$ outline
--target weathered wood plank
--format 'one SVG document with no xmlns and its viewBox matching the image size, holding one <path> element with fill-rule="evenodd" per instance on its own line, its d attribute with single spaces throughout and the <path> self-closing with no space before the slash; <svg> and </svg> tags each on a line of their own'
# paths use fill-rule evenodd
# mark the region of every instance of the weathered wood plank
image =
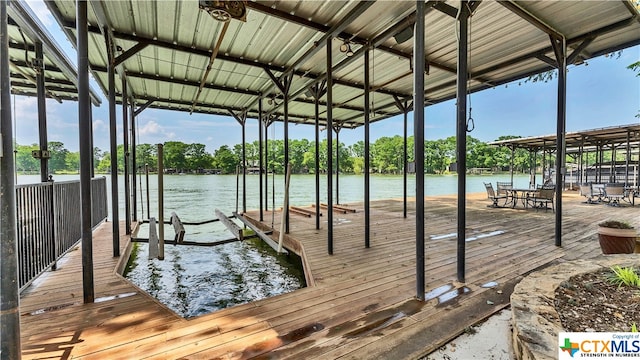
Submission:
<svg viewBox="0 0 640 360">
<path fill-rule="evenodd" d="M 252 223 L 246 219 L 243 215 L 238 214 L 234 212 L 234 216 L 245 224 L 249 228 L 256 233 L 256 235 L 277 252 L 278 250 L 278 244 L 266 234 L 259 229 Z M 281 252 L 283 254 L 288 254 L 287 250 L 283 248 Z"/>
<path fill-rule="evenodd" d="M 23 293 L 21 300 L 23 359 L 78 357 L 90 359 L 117 358 L 237 358 L 255 356 L 286 358 L 372 358 L 415 357 L 434 349 L 454 337 L 466 327 L 507 305 L 494 289 L 481 288 L 483 284 L 495 280 L 501 287 L 516 282 L 530 271 L 559 259 L 590 258 L 600 254 L 595 233 L 596 223 L 607 218 L 620 218 L 640 227 L 637 207 L 607 208 L 606 214 L 593 209 L 598 206 L 582 204 L 579 196 L 566 195 L 563 211 L 563 248 L 554 246 L 554 214 L 531 210 L 486 208 L 485 194 L 467 196 L 467 238 L 502 230 L 503 234 L 466 242 L 467 284 L 456 283 L 456 258 L 457 244 L 455 236 L 443 236 L 456 232 L 456 196 L 426 197 L 425 241 L 427 291 L 446 285 L 457 287 L 465 285 L 471 290 L 449 305 L 437 306 L 437 299 L 425 302 L 414 314 L 377 328 L 415 296 L 415 219 L 410 201 L 408 218 L 402 217 L 402 200 L 372 201 L 372 247 L 366 250 L 363 245 L 363 212 L 346 212 L 334 226 L 334 255 L 326 253 L 326 223 L 316 231 L 314 218 L 296 217 L 287 236 L 300 242 L 305 264 L 313 274 L 315 286 L 267 299 L 230 308 L 189 320 L 182 319 L 120 277 L 114 270 L 122 261 L 111 254 L 110 224 L 104 224 L 96 231 L 93 244 L 96 298 L 135 292 L 135 295 L 92 304 L 81 304 L 81 247 L 67 255 L 56 272 L 47 272 Z M 413 341 L 416 334 L 430 334 L 427 340 Z M 121 250 L 127 249 L 128 237 L 121 235 Z M 254 223 L 258 212 L 248 212 Z M 278 215 L 273 227 L 281 225 Z M 263 230 L 272 225 L 262 222 Z M 486 304 L 487 299 L 496 303 L 491 306 Z M 271 211 L 264 215 L 270 219 Z"/>
<path fill-rule="evenodd" d="M 148 259 L 154 259 L 158 258 L 159 250 L 159 241 L 156 226 L 156 219 L 152 217 L 149 220 L 149 252 Z"/>
<path fill-rule="evenodd" d="M 309 218 L 315 215 L 315 212 L 313 212 L 309 210 L 294 206 L 290 206 L 289 208 L 290 212 L 296 214 L 304 216 Z"/>
<path fill-rule="evenodd" d="M 184 240 L 185 233 L 185 229 L 183 224 L 178 215 L 174 212 L 172 212 L 171 215 L 170 221 L 174 229 L 175 235 L 174 239 L 175 243 L 180 244 L 182 244 Z"/>
<path fill-rule="evenodd" d="M 215 213 L 218 218 L 237 239 L 241 241 L 243 240 L 243 232 L 241 228 L 234 222 L 230 220 L 227 216 L 218 209 L 215 209 Z"/>
</svg>

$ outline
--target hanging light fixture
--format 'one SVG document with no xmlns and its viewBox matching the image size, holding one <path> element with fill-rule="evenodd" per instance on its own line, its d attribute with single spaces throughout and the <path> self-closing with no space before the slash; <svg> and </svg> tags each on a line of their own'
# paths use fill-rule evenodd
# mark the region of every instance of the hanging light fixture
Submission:
<svg viewBox="0 0 640 360">
<path fill-rule="evenodd" d="M 345 40 L 340 46 L 340 51 L 341 53 L 345 53 L 347 57 L 349 57 L 353 56 L 354 53 L 351 48 L 348 40 Z"/>
</svg>

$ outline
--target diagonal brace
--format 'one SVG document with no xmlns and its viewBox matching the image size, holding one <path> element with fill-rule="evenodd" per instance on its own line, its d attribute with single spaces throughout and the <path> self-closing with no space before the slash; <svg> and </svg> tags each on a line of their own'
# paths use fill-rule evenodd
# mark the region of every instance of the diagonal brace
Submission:
<svg viewBox="0 0 640 360">
<path fill-rule="evenodd" d="M 143 49 L 147 47 L 150 43 L 147 41 L 140 41 L 135 45 L 127 50 L 123 53 L 115 58 L 114 61 L 114 66 L 118 66 L 119 65 Z"/>
</svg>

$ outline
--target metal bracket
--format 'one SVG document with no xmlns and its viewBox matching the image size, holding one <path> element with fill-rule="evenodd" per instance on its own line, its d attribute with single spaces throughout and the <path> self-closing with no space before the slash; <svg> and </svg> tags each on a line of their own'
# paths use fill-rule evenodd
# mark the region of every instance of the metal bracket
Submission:
<svg viewBox="0 0 640 360">
<path fill-rule="evenodd" d="M 33 150 L 32 153 L 32 157 L 36 159 L 49 159 L 51 156 L 50 151 L 46 150 Z"/>
<path fill-rule="evenodd" d="M 35 58 L 31 60 L 31 64 L 33 68 L 37 71 L 40 71 L 44 69 L 44 64 L 43 59 Z"/>
</svg>

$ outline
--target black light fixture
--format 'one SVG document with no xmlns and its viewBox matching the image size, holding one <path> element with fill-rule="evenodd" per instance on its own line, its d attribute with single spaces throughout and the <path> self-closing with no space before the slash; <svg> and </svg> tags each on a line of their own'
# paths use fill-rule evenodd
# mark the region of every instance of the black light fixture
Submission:
<svg viewBox="0 0 640 360">
<path fill-rule="evenodd" d="M 348 40 L 345 40 L 340 46 L 340 52 L 345 53 L 347 57 L 350 57 L 354 55 L 354 53 L 351 48 Z"/>
<path fill-rule="evenodd" d="M 394 38 L 397 44 L 399 44 L 403 43 L 407 41 L 413 37 L 413 25 L 410 25 L 395 35 L 394 34 Z"/>
</svg>

